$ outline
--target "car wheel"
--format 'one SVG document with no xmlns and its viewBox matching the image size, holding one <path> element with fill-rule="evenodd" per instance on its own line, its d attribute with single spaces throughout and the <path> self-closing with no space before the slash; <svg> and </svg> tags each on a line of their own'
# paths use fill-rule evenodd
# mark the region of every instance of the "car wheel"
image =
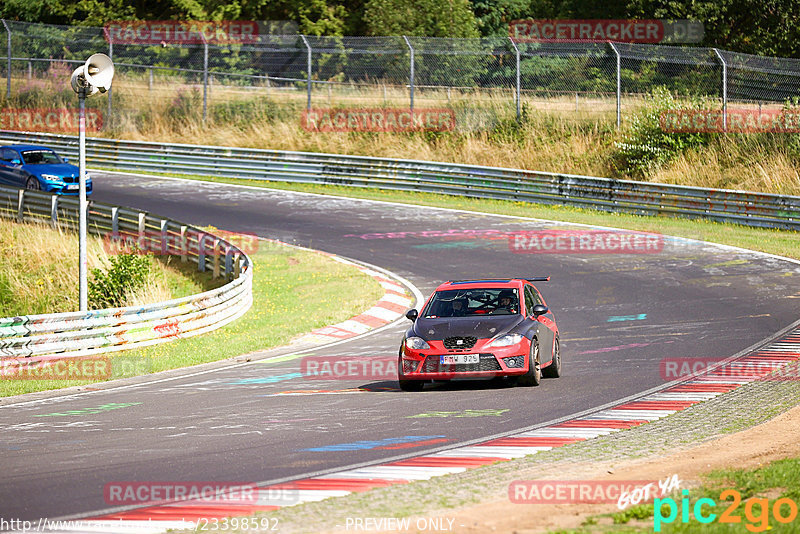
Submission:
<svg viewBox="0 0 800 534">
<path fill-rule="evenodd" d="M 554 348 L 553 361 L 549 366 L 542 369 L 542 373 L 543 377 L 548 378 L 557 378 L 561 376 L 561 366 L 560 343 L 558 338 L 556 336 L 554 344 Z"/>
<path fill-rule="evenodd" d="M 519 377 L 518 383 L 523 386 L 539 386 L 541 379 L 541 372 L 540 353 L 538 339 L 534 338 L 531 343 L 531 346 L 529 354 L 529 370 L 523 375 Z"/>
<path fill-rule="evenodd" d="M 41 188 L 38 180 L 34 177 L 31 177 L 27 180 L 26 185 L 26 189 L 31 190 L 40 190 Z"/>
</svg>

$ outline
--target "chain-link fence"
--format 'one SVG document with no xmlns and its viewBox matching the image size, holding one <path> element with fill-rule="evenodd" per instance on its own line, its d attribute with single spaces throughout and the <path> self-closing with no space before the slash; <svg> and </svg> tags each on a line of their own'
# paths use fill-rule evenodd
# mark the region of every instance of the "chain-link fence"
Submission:
<svg viewBox="0 0 800 534">
<path fill-rule="evenodd" d="M 6 101 L 23 106 L 72 106 L 75 100 L 68 83 L 70 71 L 92 54 L 103 51 L 113 58 L 116 68 L 114 87 L 105 100 L 91 99 L 88 104 L 105 112 L 105 126 L 124 130 L 148 113 L 168 113 L 174 120 L 195 114 L 224 121 L 228 117 L 242 118 L 243 100 L 260 98 L 273 114 L 291 116 L 306 108 L 354 106 L 365 107 L 486 107 L 519 117 L 521 113 L 543 111 L 577 119 L 605 116 L 619 124 L 655 87 L 662 86 L 677 95 L 707 99 L 724 108 L 733 101 L 746 105 L 780 105 L 800 90 L 800 60 L 760 57 L 706 48 L 603 42 L 516 42 L 508 38 L 457 39 L 420 37 L 318 37 L 298 35 L 260 35 L 244 44 L 182 43 L 139 44 L 115 43 L 104 28 L 74 27 L 3 21 L 6 36 L 5 87 Z"/>
</svg>

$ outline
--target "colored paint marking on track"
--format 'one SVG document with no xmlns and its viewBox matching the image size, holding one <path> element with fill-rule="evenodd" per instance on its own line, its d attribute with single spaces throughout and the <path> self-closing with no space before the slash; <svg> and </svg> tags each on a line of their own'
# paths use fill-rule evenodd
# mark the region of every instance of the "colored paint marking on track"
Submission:
<svg viewBox="0 0 800 534">
<path fill-rule="evenodd" d="M 420 446 L 434 442 L 439 443 L 444 441 L 448 441 L 445 436 L 439 435 L 437 436 L 405 436 L 397 438 L 387 438 L 379 440 L 363 440 L 355 442 L 303 449 L 301 451 L 324 452 L 364 450 L 404 448 L 397 445 L 405 445 Z"/>
<path fill-rule="evenodd" d="M 108 411 L 143 404 L 140 402 L 133 402 L 131 403 L 110 403 L 91 408 L 86 408 L 78 410 L 70 410 L 63 412 L 55 412 L 44 414 L 37 414 L 32 417 L 48 417 L 69 416 L 88 415 L 102 413 Z"/>
<path fill-rule="evenodd" d="M 302 377 L 303 373 L 286 373 L 288 374 L 277 375 L 268 377 L 264 377 L 244 379 L 232 382 L 228 382 L 228 384 L 235 385 L 258 384 L 268 384 L 280 382 L 296 378 Z"/>
<path fill-rule="evenodd" d="M 632 315 L 618 316 L 610 316 L 606 322 L 630 321 L 643 320 L 647 318 L 647 313 Z"/>
<path fill-rule="evenodd" d="M 476 410 L 469 409 L 461 411 L 440 411 L 424 413 L 410 416 L 406 416 L 406 418 L 447 418 L 451 417 L 460 418 L 472 417 L 491 416 L 499 416 L 510 410 L 508 409 L 480 409 Z"/>
</svg>

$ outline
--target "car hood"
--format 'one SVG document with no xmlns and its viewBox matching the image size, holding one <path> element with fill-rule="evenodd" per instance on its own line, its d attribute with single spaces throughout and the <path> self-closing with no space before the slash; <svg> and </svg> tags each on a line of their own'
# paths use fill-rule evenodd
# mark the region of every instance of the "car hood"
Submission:
<svg viewBox="0 0 800 534">
<path fill-rule="evenodd" d="M 25 165 L 24 168 L 29 172 L 36 175 L 47 174 L 56 175 L 62 177 L 66 176 L 77 177 L 79 172 L 78 167 L 67 163 L 62 163 L 58 164 L 45 164 Z"/>
<path fill-rule="evenodd" d="M 523 321 L 522 315 L 516 314 L 514 315 L 506 315 L 478 317 L 434 318 L 436 319 L 418 318 L 415 322 L 409 334 L 420 337 L 426 340 L 442 340 L 447 337 L 456 336 L 473 336 L 479 339 L 490 338 L 507 333 Z"/>
</svg>

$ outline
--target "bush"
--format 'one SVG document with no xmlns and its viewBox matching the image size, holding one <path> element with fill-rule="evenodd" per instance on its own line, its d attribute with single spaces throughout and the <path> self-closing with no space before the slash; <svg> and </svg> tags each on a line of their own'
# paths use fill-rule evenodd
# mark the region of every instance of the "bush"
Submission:
<svg viewBox="0 0 800 534">
<path fill-rule="evenodd" d="M 91 308 L 97 309 L 122 306 L 127 298 L 136 290 L 144 285 L 149 275 L 151 266 L 150 257 L 136 254 L 124 254 L 111 258 L 109 268 L 105 271 L 98 268 L 92 269 L 93 280 L 88 282 L 88 295 Z"/>
<path fill-rule="evenodd" d="M 663 111 L 683 109 L 701 109 L 701 102 L 692 100 L 687 107 L 685 101 L 679 102 L 662 86 L 654 90 L 642 110 L 635 114 L 627 124 L 620 141 L 614 143 L 615 147 L 613 158 L 618 171 L 625 175 L 637 178 L 645 178 L 675 157 L 688 149 L 707 145 L 710 139 L 710 133 L 670 133 L 661 129 L 660 116 Z"/>
</svg>

